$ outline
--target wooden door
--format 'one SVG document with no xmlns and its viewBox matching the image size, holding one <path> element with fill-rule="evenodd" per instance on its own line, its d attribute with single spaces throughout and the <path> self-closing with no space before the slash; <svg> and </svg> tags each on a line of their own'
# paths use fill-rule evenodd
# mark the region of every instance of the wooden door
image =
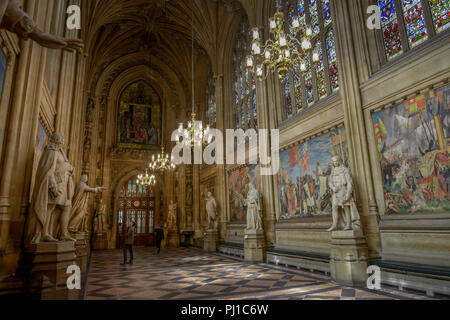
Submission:
<svg viewBox="0 0 450 320">
<path fill-rule="evenodd" d="M 137 184 L 137 176 L 124 183 L 119 194 L 119 199 L 117 219 L 118 231 L 117 242 L 117 247 L 123 247 L 126 235 L 127 227 L 132 220 L 136 223 L 136 228 L 134 245 L 139 246 L 150 246 L 154 245 L 154 233 L 155 201 L 153 188 L 149 187 L 144 187 Z"/>
</svg>

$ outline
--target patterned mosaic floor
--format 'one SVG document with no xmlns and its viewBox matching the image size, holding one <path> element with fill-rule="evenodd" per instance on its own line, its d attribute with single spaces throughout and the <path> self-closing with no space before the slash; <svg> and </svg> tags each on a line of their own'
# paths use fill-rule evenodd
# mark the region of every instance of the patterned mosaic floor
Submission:
<svg viewBox="0 0 450 320">
<path fill-rule="evenodd" d="M 384 288 L 380 291 L 363 290 L 340 286 L 332 282 L 330 278 L 324 275 L 266 264 L 248 264 L 239 259 L 217 254 L 207 254 L 198 249 L 186 248 L 165 251 L 156 256 L 154 248 L 135 248 L 135 261 L 133 265 L 121 266 L 122 256 L 122 250 L 97 251 L 93 253 L 90 266 L 85 294 L 85 300 L 170 300 L 174 299 L 193 300 L 239 300 L 244 299 L 285 300 L 298 299 L 321 300 L 344 300 L 429 299 L 425 296 Z"/>
</svg>

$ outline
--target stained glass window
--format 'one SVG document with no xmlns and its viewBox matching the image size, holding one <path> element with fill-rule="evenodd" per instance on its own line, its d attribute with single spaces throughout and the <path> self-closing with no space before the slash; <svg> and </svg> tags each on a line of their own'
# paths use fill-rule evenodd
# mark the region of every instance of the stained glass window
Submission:
<svg viewBox="0 0 450 320">
<path fill-rule="evenodd" d="M 334 38 L 333 29 L 329 29 L 326 40 L 328 56 L 329 72 L 331 87 L 333 91 L 337 90 L 339 88 L 338 73 L 337 59 L 336 55 L 335 44 Z"/>
<path fill-rule="evenodd" d="M 378 0 L 382 15 L 382 20 L 381 18 L 384 40 L 384 44 L 388 61 L 392 59 L 403 53 L 400 34 L 399 26 L 396 14 L 394 0 Z"/>
<path fill-rule="evenodd" d="M 437 34 L 448 28 L 450 17 L 449 8 L 450 10 L 449 0 L 430 0 L 426 1 L 420 0 L 378 0 L 382 15 L 382 29 L 384 41 L 384 46 L 387 60 L 389 61 L 397 57 L 403 53 L 419 45 L 431 37 L 430 31 L 435 30 Z"/>
<path fill-rule="evenodd" d="M 419 44 L 428 39 L 428 36 L 421 0 L 402 0 L 403 13 L 408 36 L 409 46 L 413 47 Z"/>
<path fill-rule="evenodd" d="M 310 106 L 339 89 L 338 70 L 335 45 L 335 39 L 332 28 L 332 23 L 331 0 L 286 0 L 281 2 L 282 7 L 281 10 L 285 16 L 285 21 L 289 21 L 290 26 L 293 16 L 299 17 L 300 25 L 303 26 L 309 23 L 313 30 L 313 36 L 312 43 L 315 44 L 315 49 L 320 55 L 320 63 L 316 66 L 311 63 L 312 55 L 309 54 L 304 57 L 305 71 L 301 71 L 300 67 L 296 66 L 294 70 L 289 73 L 281 84 L 284 100 L 284 114 L 286 118 L 289 118 L 305 108 Z M 296 35 L 289 29 L 291 36 L 298 36 L 297 40 L 302 40 L 300 35 Z"/>
<path fill-rule="evenodd" d="M 432 16 L 436 33 L 442 32 L 447 29 L 450 25 L 450 0 L 429 0 L 429 4 L 431 9 Z"/>
<path fill-rule="evenodd" d="M 216 93 L 214 77 L 213 73 L 211 72 L 208 79 L 207 88 L 207 120 L 208 124 L 212 127 L 216 127 L 216 99 L 215 95 Z"/>
<path fill-rule="evenodd" d="M 245 130 L 252 128 L 257 129 L 257 117 L 256 94 L 256 84 L 253 73 L 247 71 L 246 66 L 246 57 L 251 54 L 251 44 L 252 44 L 248 20 L 245 18 L 242 22 L 237 37 L 233 57 L 233 75 L 235 96 L 233 100 L 234 100 L 235 119 L 234 120 L 236 128 L 241 128 Z"/>
</svg>

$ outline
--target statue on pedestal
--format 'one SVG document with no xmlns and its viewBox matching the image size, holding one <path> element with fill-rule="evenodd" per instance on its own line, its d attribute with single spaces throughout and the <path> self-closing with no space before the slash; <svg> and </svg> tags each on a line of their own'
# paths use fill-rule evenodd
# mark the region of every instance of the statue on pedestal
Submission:
<svg viewBox="0 0 450 320">
<path fill-rule="evenodd" d="M 260 213 L 261 208 L 260 197 L 259 193 L 252 183 L 250 183 L 248 192 L 247 199 L 245 199 L 245 205 L 247 208 L 247 226 L 246 230 L 257 230 L 255 231 L 263 230 L 262 219 Z"/>
<path fill-rule="evenodd" d="M 173 229 L 177 227 L 177 203 L 174 203 L 174 202 L 172 199 L 168 207 L 167 227 L 169 229 Z"/>
<path fill-rule="evenodd" d="M 90 188 L 87 184 L 88 180 L 88 176 L 85 174 L 83 174 L 78 182 L 73 200 L 73 207 L 71 213 L 69 226 L 69 230 L 74 233 L 83 231 L 87 231 L 87 226 L 86 219 L 88 218 L 87 209 L 88 204 L 89 200 L 89 193 L 97 193 L 107 189 L 103 187 Z"/>
<path fill-rule="evenodd" d="M 76 51 L 81 52 L 83 48 L 83 42 L 78 39 L 67 39 L 54 35 L 45 33 L 40 30 L 32 19 L 22 8 L 20 0 L 0 0 L 0 29 L 5 29 L 13 33 L 17 34 L 18 37 L 25 40 L 30 39 L 36 42 L 41 46 L 53 49 L 62 49 L 66 51 Z"/>
<path fill-rule="evenodd" d="M 25 243 L 30 244 L 37 244 L 41 242 L 53 242 L 57 240 L 58 231 L 60 231 L 60 241 L 76 241 L 68 234 L 68 227 L 72 203 L 72 199 L 74 191 L 73 174 L 74 168 L 70 163 L 63 149 L 64 143 L 64 137 L 63 133 L 53 133 L 47 146 L 44 151 L 40 160 L 36 174 L 35 187 L 32 198 L 26 232 L 25 239 Z M 58 210 L 62 212 L 58 216 Z"/>
<path fill-rule="evenodd" d="M 217 204 L 215 199 L 210 191 L 209 192 L 208 190 L 206 200 L 205 198 L 206 204 L 207 219 L 208 225 L 208 229 L 211 230 L 216 230 L 218 227 L 217 222 L 216 224 L 217 218 L 217 211 L 216 213 Z"/>
<path fill-rule="evenodd" d="M 103 199 L 100 199 L 96 213 L 94 219 L 94 226 L 95 230 L 94 231 L 98 234 L 105 232 L 106 224 L 106 206 L 103 202 Z"/>
<path fill-rule="evenodd" d="M 344 229 L 345 231 L 354 230 L 361 230 L 360 222 L 360 218 L 353 196 L 353 183 L 349 169 L 342 164 L 337 156 L 332 158 L 334 168 L 332 170 L 329 182 L 329 187 L 332 192 L 332 213 L 333 223 L 331 227 L 328 231 L 336 231 L 339 227 L 339 218 L 342 216 L 345 224 Z"/>
</svg>

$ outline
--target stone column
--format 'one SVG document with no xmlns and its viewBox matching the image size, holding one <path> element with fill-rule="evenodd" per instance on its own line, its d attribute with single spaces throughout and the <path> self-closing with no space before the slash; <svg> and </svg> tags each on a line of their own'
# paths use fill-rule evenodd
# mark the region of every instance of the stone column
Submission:
<svg viewBox="0 0 450 320">
<path fill-rule="evenodd" d="M 345 124 L 349 148 L 351 172 L 354 179 L 358 202 L 360 209 L 362 226 L 367 239 L 370 259 L 376 259 L 380 257 L 381 245 L 378 226 L 379 220 L 379 215 L 377 205 L 375 199 L 365 124 L 362 106 L 362 102 L 360 88 L 360 75 L 366 74 L 365 70 L 358 72 L 362 67 L 358 65 L 355 51 L 357 40 L 352 32 L 353 24 L 355 29 L 362 27 L 353 17 L 350 13 L 356 1 L 350 0 L 332 1 L 333 10 L 335 13 L 336 45 L 339 67 L 340 90 L 342 98 L 342 104 L 344 111 Z"/>
</svg>

